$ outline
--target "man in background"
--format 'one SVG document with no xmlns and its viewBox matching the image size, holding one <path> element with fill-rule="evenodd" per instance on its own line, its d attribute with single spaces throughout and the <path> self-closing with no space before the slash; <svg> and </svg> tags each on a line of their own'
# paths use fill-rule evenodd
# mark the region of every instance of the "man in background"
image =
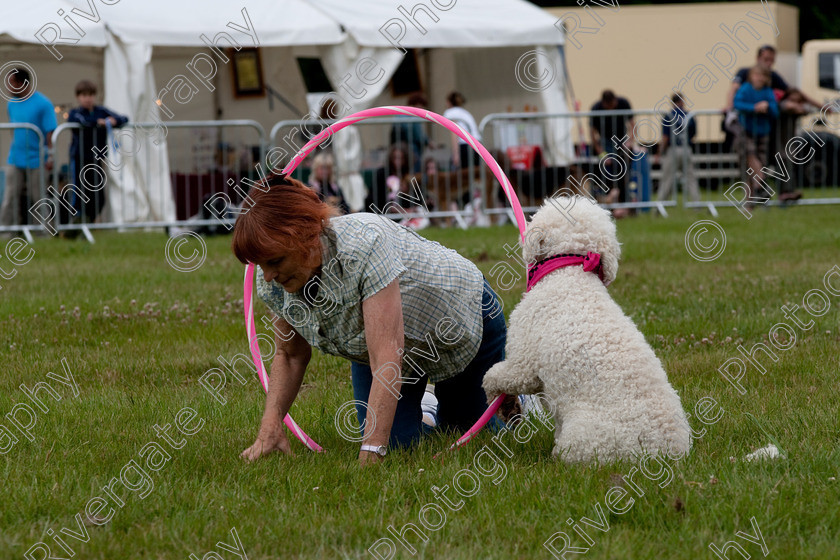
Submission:
<svg viewBox="0 0 840 560">
<path fill-rule="evenodd" d="M 783 106 L 786 115 L 800 117 L 811 111 L 818 110 L 821 104 L 797 89 L 790 86 L 782 76 L 773 70 L 777 52 L 772 45 L 764 45 L 757 50 L 756 65 L 770 72 L 770 86 L 774 92 L 777 103 L 786 100 Z M 734 101 L 735 95 L 741 86 L 748 81 L 748 77 L 751 67 L 743 67 L 737 71 L 728 91 L 724 111 L 724 131 L 726 135 L 723 148 L 728 151 L 734 144 L 736 139 L 742 132 L 737 113 L 734 109 Z M 784 158 L 784 148 L 788 140 L 795 134 L 796 118 L 790 120 L 794 126 L 777 127 L 774 120 L 770 135 L 769 154 L 781 153 Z M 803 195 L 790 184 L 778 184 L 779 197 L 780 201 L 797 200 Z M 750 183 L 752 178 L 744 174 L 748 166 L 746 162 L 738 161 L 742 171 L 741 180 Z"/>
<path fill-rule="evenodd" d="M 627 150 L 620 150 L 619 145 L 630 130 L 629 137 L 623 141 L 628 146 L 632 145 L 634 121 L 632 115 L 595 115 L 590 117 L 590 130 L 592 154 L 602 158 L 609 154 L 613 154 L 621 159 L 625 165 L 625 173 L 613 182 L 613 189 L 609 194 L 607 202 L 627 202 L 627 186 L 629 178 L 630 161 L 626 154 Z M 627 99 L 616 96 L 612 90 L 604 90 L 600 100 L 591 107 L 591 112 L 631 110 L 631 105 Z M 622 217 L 628 213 L 626 209 L 617 209 L 613 214 L 617 217 Z M 620 170 L 611 170 L 610 174 L 618 174 Z"/>
</svg>

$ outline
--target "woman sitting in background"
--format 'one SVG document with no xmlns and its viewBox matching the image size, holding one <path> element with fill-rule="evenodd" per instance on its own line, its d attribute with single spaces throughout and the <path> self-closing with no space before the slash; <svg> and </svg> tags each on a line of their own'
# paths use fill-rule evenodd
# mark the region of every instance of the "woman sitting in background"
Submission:
<svg viewBox="0 0 840 560">
<path fill-rule="evenodd" d="M 408 148 L 406 144 L 400 143 L 390 147 L 385 167 L 378 169 L 374 179 L 373 197 L 369 202 L 368 207 L 371 212 L 381 214 L 407 214 L 406 218 L 401 218 L 401 224 L 414 229 L 422 229 L 431 224 L 426 216 L 425 199 L 422 188 L 417 180 L 411 176 L 408 160 Z"/>
<path fill-rule="evenodd" d="M 321 153 L 314 158 L 309 179 L 309 187 L 313 189 L 318 195 L 321 200 L 332 206 L 339 208 L 342 214 L 349 213 L 349 208 L 339 187 L 335 182 L 334 175 L 334 164 L 333 157 L 327 153 Z"/>
<path fill-rule="evenodd" d="M 390 146 L 386 163 L 383 168 L 378 169 L 374 177 L 374 183 L 366 204 L 369 212 L 382 213 L 389 201 L 393 201 L 400 206 L 404 197 L 398 197 L 398 193 L 409 193 L 408 183 L 410 170 L 408 162 L 408 147 L 403 142 Z"/>
</svg>

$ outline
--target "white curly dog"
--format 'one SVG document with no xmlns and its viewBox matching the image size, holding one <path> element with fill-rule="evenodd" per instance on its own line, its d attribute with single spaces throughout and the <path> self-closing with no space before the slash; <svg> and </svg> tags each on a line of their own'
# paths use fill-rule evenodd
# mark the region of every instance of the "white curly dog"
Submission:
<svg viewBox="0 0 840 560">
<path fill-rule="evenodd" d="M 555 422 L 555 445 L 552 453 L 568 462 L 610 461 L 660 453 L 677 459 L 687 454 L 692 444 L 689 425 L 677 394 L 669 383 L 663 367 L 642 334 L 609 295 L 606 287 L 615 279 L 620 255 L 615 225 L 608 211 L 581 196 L 552 198 L 532 217 L 523 246 L 523 257 L 529 265 L 529 290 L 511 313 L 506 346 L 506 360 L 493 366 L 484 377 L 483 386 L 490 402 L 501 393 L 510 395 L 543 393 L 551 406 Z"/>
</svg>

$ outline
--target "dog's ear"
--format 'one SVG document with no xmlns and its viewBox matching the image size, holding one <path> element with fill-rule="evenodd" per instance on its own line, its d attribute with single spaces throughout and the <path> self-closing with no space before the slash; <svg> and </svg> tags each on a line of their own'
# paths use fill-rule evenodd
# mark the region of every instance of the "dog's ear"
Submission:
<svg viewBox="0 0 840 560">
<path fill-rule="evenodd" d="M 546 232 L 544 228 L 538 225 L 531 225 L 527 228 L 523 245 L 524 251 L 524 258 L 526 262 L 540 260 L 545 252 Z"/>
<path fill-rule="evenodd" d="M 603 274 L 604 285 L 609 286 L 616 278 L 618 267 L 618 257 L 613 253 L 608 253 L 610 254 L 603 255 L 601 259 L 601 263 Z"/>
</svg>

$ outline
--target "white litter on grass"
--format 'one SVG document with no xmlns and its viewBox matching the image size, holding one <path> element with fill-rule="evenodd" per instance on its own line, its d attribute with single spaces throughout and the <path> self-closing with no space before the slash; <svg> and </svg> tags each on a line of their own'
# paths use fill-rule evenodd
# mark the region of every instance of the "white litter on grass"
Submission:
<svg viewBox="0 0 840 560">
<path fill-rule="evenodd" d="M 781 454 L 776 446 L 772 444 L 769 444 L 765 447 L 757 450 L 745 456 L 744 460 L 748 462 L 763 459 L 775 459 L 779 458 L 784 459 L 785 455 Z"/>
<path fill-rule="evenodd" d="M 539 421 L 551 422 L 552 417 L 544 408 L 539 398 L 533 395 L 519 395 L 518 397 L 523 416 L 534 416 Z"/>
</svg>

